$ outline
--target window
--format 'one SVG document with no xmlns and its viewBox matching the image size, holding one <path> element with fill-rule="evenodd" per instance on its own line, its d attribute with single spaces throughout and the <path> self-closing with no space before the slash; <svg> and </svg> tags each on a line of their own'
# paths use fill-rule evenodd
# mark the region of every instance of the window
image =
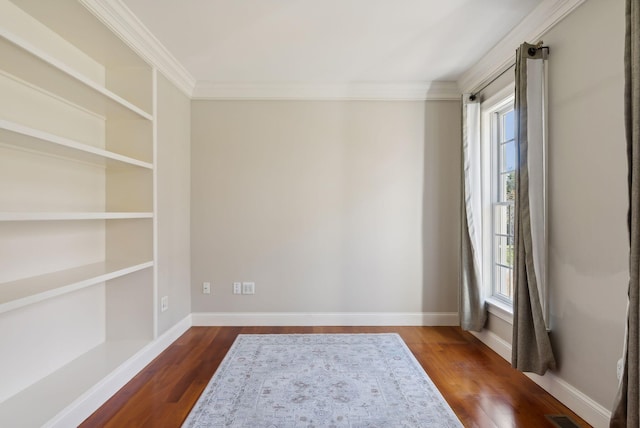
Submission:
<svg viewBox="0 0 640 428">
<path fill-rule="evenodd" d="M 512 90 L 508 93 L 501 93 L 492 100 L 488 100 L 482 104 L 483 118 L 482 124 L 483 178 L 483 262 L 484 282 L 488 287 L 489 303 L 497 303 L 508 308 L 512 305 L 514 286 L 513 270 L 514 264 L 515 204 L 515 180 L 516 160 L 514 100 Z"/>
<path fill-rule="evenodd" d="M 492 165 L 492 181 L 491 186 L 493 190 L 492 207 L 492 217 L 493 229 L 492 234 L 493 258 L 492 265 L 493 270 L 492 291 L 493 297 L 510 303 L 513 297 L 514 227 L 515 177 L 516 158 L 514 134 L 514 111 L 511 104 L 501 110 L 494 112 L 492 121 L 493 135 L 491 145 L 494 161 Z"/>
</svg>

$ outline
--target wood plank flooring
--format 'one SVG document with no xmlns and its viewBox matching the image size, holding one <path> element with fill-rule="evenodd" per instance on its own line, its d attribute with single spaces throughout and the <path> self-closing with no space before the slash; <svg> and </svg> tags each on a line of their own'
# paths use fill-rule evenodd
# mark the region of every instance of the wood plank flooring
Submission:
<svg viewBox="0 0 640 428">
<path fill-rule="evenodd" d="M 179 427 L 188 414 L 238 334 L 265 333 L 275 334 L 292 333 L 369 333 L 396 332 L 401 336 L 462 422 L 465 427 L 554 427 L 544 415 L 566 414 L 582 427 L 590 426 L 524 375 L 512 369 L 508 363 L 470 334 L 457 327 L 192 327 L 83 423 L 80 427 Z"/>
</svg>

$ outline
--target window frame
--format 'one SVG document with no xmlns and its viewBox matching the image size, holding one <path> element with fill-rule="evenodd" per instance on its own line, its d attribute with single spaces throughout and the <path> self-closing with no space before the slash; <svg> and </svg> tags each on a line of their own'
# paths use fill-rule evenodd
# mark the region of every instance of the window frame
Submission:
<svg viewBox="0 0 640 428">
<path fill-rule="evenodd" d="M 497 181 L 498 174 L 496 170 L 499 165 L 498 142 L 499 133 L 496 127 L 496 115 L 507 112 L 513 109 L 515 99 L 513 86 L 508 86 L 481 103 L 481 136 L 482 158 L 482 184 L 483 228 L 482 235 L 483 247 L 482 258 L 484 291 L 489 312 L 512 324 L 513 308 L 513 301 L 500 294 L 496 294 L 496 274 L 494 268 L 495 264 L 494 229 L 495 225 L 494 214 L 499 188 Z"/>
<path fill-rule="evenodd" d="M 515 152 L 515 129 L 513 139 L 507 139 L 504 130 L 504 117 L 511 112 L 514 112 L 513 102 L 508 102 L 509 97 L 506 102 L 500 104 L 500 108 L 492 109 L 490 113 L 491 135 L 490 146 L 492 161 L 491 166 L 491 226 L 490 237 L 492 245 L 491 260 L 492 277 L 491 284 L 491 296 L 507 305 L 512 305 L 513 299 L 506 294 L 502 293 L 500 281 L 500 274 L 496 273 L 501 268 L 510 270 L 510 280 L 513 284 L 513 259 L 510 266 L 501 262 L 500 257 L 501 248 L 497 242 L 500 238 L 506 238 L 508 248 L 510 240 L 512 249 L 515 240 L 514 231 L 503 233 L 497 229 L 499 220 L 497 211 L 499 207 L 507 207 L 511 207 L 511 213 L 515 208 L 515 201 L 503 196 L 506 192 L 503 176 L 516 171 L 516 165 L 512 170 L 504 169 L 503 148 L 508 142 L 513 142 Z"/>
</svg>

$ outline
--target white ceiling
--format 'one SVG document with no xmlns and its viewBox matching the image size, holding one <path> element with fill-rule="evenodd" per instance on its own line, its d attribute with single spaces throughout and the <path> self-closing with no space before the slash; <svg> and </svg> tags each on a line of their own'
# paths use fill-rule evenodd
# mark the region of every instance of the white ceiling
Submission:
<svg viewBox="0 0 640 428">
<path fill-rule="evenodd" d="M 235 85 L 286 84 L 309 85 L 361 83 L 372 84 L 388 84 L 442 81 L 455 81 L 537 6 L 543 0 L 179 0 L 122 0 L 125 4 L 196 80 L 198 85 Z"/>
</svg>

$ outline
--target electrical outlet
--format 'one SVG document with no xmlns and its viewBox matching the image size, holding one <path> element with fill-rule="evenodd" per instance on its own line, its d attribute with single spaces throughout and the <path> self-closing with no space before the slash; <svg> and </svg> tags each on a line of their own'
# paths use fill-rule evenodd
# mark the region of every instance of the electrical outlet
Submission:
<svg viewBox="0 0 640 428">
<path fill-rule="evenodd" d="M 210 294 L 211 292 L 211 286 L 210 282 L 203 282 L 203 286 L 202 291 L 203 294 Z"/>
<path fill-rule="evenodd" d="M 168 300 L 168 296 L 163 296 L 161 299 L 161 312 L 168 310 L 168 304 L 169 304 Z"/>
<path fill-rule="evenodd" d="M 242 284 L 239 282 L 234 282 L 233 285 L 233 294 L 242 294 Z"/>
<path fill-rule="evenodd" d="M 255 283 L 253 282 L 243 282 L 242 285 L 242 294 L 255 294 Z"/>
</svg>

